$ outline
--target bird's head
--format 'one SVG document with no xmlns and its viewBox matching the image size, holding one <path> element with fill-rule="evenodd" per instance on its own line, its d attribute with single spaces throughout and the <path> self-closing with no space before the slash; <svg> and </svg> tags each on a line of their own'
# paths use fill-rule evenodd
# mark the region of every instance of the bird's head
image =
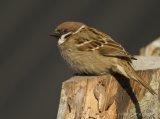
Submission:
<svg viewBox="0 0 160 119">
<path fill-rule="evenodd" d="M 59 44 L 61 44 L 70 36 L 80 31 L 81 29 L 81 28 L 85 27 L 85 24 L 84 24 L 80 22 L 64 22 L 62 23 L 56 27 L 54 31 L 52 32 L 50 36 L 57 37 L 55 38 L 59 39 Z"/>
</svg>

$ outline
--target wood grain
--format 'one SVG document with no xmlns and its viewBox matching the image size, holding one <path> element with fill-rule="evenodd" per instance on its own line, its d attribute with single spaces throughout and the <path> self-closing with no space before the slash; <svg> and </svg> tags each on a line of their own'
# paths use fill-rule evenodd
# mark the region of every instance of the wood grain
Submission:
<svg viewBox="0 0 160 119">
<path fill-rule="evenodd" d="M 75 76 L 64 82 L 63 82 L 60 101 L 58 114 L 57 119 L 143 119 L 147 119 L 151 118 L 160 119 L 160 90 L 159 86 L 160 80 L 160 58 L 156 57 L 155 58 L 143 57 L 136 57 L 140 60 L 134 61 L 134 65 L 139 75 L 143 77 L 144 81 L 145 79 L 157 93 L 159 95 L 153 95 L 148 92 L 145 88 L 136 82 L 131 81 L 122 76 L 118 75 L 113 76 L 109 74 L 104 76 Z M 151 65 L 145 65 L 146 63 Z"/>
</svg>

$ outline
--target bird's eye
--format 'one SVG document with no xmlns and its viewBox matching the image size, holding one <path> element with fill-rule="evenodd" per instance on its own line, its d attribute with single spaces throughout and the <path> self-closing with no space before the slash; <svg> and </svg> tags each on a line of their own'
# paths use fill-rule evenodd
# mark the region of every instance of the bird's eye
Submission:
<svg viewBox="0 0 160 119">
<path fill-rule="evenodd" d="M 66 29 L 64 29 L 63 32 L 65 33 L 69 30 Z"/>
<path fill-rule="evenodd" d="M 56 31 L 60 33 L 62 31 L 60 29 L 56 30 Z"/>
</svg>

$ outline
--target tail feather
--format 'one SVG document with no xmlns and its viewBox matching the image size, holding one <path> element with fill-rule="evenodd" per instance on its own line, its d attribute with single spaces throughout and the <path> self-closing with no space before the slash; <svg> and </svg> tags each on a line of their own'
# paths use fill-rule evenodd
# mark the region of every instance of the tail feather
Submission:
<svg viewBox="0 0 160 119">
<path fill-rule="evenodd" d="M 135 79 L 135 80 L 145 87 L 147 89 L 148 89 L 149 92 L 154 95 L 158 95 L 157 94 L 149 85 L 149 84 L 140 78 L 137 79 L 139 80 Z"/>
<path fill-rule="evenodd" d="M 123 67 L 119 65 L 117 65 L 117 69 L 114 71 L 117 72 L 130 79 L 133 79 L 142 85 L 147 89 L 148 89 L 149 92 L 154 95 L 155 94 L 157 94 L 149 85 L 146 81 L 142 80 L 143 79 L 139 76 L 138 75 L 135 71 L 132 66 L 128 64 L 128 66 L 124 67 L 126 66 Z"/>
</svg>

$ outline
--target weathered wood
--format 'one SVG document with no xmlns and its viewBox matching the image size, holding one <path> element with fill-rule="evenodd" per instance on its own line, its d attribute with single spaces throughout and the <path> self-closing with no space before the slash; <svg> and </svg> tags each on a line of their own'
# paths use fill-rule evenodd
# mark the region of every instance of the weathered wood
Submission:
<svg viewBox="0 0 160 119">
<path fill-rule="evenodd" d="M 146 46 L 140 49 L 140 55 L 147 56 L 160 56 L 160 37 L 156 39 Z"/>
<path fill-rule="evenodd" d="M 160 68 L 160 57 L 152 58 L 154 57 L 138 57 L 138 60 L 134 61 L 133 63 L 136 69 L 142 71 L 137 71 L 139 75 L 143 77 L 144 81 L 145 79 L 157 93 L 159 95 L 153 95 L 144 89 L 144 87 L 134 81 L 130 81 L 121 76 L 114 76 L 110 75 L 100 76 L 75 76 L 64 82 L 62 88 L 58 114 L 57 119 L 123 119 L 142 119 L 142 115 L 144 119 L 148 119 L 152 118 L 159 119 L 160 117 Z"/>
</svg>

